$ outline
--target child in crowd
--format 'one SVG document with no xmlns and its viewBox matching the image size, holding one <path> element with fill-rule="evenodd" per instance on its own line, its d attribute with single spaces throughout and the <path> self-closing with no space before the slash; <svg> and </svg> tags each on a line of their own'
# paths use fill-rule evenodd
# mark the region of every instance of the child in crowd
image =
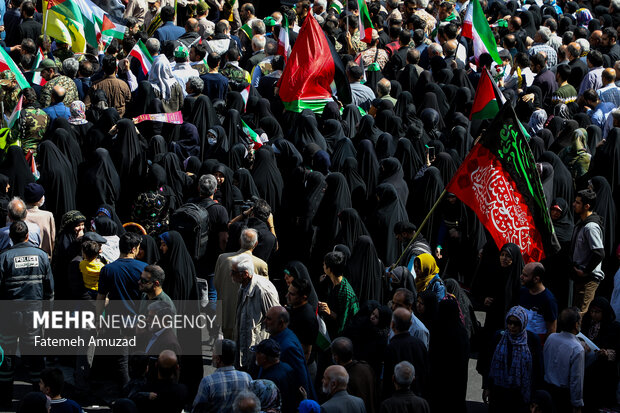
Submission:
<svg viewBox="0 0 620 413">
<path fill-rule="evenodd" d="M 51 401 L 51 408 L 50 413 L 83 413 L 82 409 L 75 401 L 61 397 L 64 384 L 64 376 L 61 370 L 57 368 L 48 368 L 43 370 L 40 377 L 39 388 Z"/>
<path fill-rule="evenodd" d="M 82 242 L 82 254 L 84 259 L 79 263 L 79 268 L 83 278 L 84 285 L 92 299 L 96 299 L 98 288 L 98 284 L 100 272 L 104 265 L 98 257 L 101 249 L 101 246 L 97 241 L 88 241 Z"/>
</svg>

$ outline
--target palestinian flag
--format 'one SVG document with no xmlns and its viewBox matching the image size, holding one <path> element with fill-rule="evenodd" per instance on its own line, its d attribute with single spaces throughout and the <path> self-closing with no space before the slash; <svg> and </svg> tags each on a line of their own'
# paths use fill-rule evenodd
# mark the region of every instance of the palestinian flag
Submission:
<svg viewBox="0 0 620 413">
<path fill-rule="evenodd" d="M 473 39 L 474 55 L 477 62 L 481 54 L 485 53 L 489 53 L 493 59 L 497 64 L 501 64 L 501 60 L 498 53 L 495 38 L 487 21 L 481 6 L 479 0 L 471 0 L 467 9 L 463 25 L 462 36 Z"/>
<path fill-rule="evenodd" d="M 358 2 L 359 13 L 358 18 L 358 27 L 360 35 L 360 39 L 366 43 L 370 43 L 371 41 L 372 31 L 373 27 L 365 0 L 357 0 Z"/>
<path fill-rule="evenodd" d="M 345 69 L 333 46 L 327 39 L 323 31 L 314 17 L 310 14 L 305 20 L 301 28 L 279 82 L 279 95 L 283 102 L 286 109 L 295 112 L 300 112 L 304 109 L 309 109 L 321 114 L 325 105 L 332 100 L 333 90 L 337 95 L 337 99 L 344 105 L 351 103 L 351 90 L 345 74 Z"/>
<path fill-rule="evenodd" d="M 109 36 L 118 39 L 123 40 L 125 35 L 126 30 L 126 26 L 121 25 L 113 22 L 107 15 L 103 15 L 103 20 L 101 26 L 101 32 L 103 36 Z"/>
<path fill-rule="evenodd" d="M 0 72 L 4 71 L 9 70 L 15 74 L 16 80 L 18 84 L 21 89 L 29 88 L 30 86 L 29 82 L 25 78 L 20 70 L 11 58 L 4 49 L 4 47 L 0 47 Z"/>
<path fill-rule="evenodd" d="M 505 100 L 503 95 L 495 83 L 492 79 L 488 70 L 484 69 L 479 80 L 470 114 L 470 120 L 475 119 L 492 119 L 496 116 Z"/>
<path fill-rule="evenodd" d="M 248 100 L 249 98 L 250 89 L 251 85 L 249 85 L 244 89 L 240 92 L 244 102 L 244 110 L 246 109 Z"/>
<path fill-rule="evenodd" d="M 8 119 L 7 122 L 7 126 L 10 130 L 13 126 L 19 117 L 22 109 L 23 97 L 24 96 L 21 96 L 11 115 Z"/>
<path fill-rule="evenodd" d="M 45 85 L 48 82 L 41 76 L 41 72 L 34 71 L 33 73 L 32 80 L 32 84 L 35 84 L 41 86 Z M 39 65 L 43 59 L 44 54 L 41 48 L 39 48 L 37 53 L 35 57 L 35 61 L 32 67 L 32 70 L 36 69 Z"/>
<path fill-rule="evenodd" d="M 84 31 L 86 42 L 92 46 L 96 47 L 102 37 L 101 28 L 106 13 L 103 10 L 90 0 L 72 0 L 78 7 L 82 15 L 82 19 L 84 26 Z"/>
<path fill-rule="evenodd" d="M 129 55 L 135 58 L 140 62 L 144 75 L 148 76 L 148 72 L 150 71 L 153 61 L 152 57 L 144 44 L 140 38 L 132 50 L 130 51 Z"/>
<path fill-rule="evenodd" d="M 282 22 L 279 33 L 278 42 L 278 47 L 277 54 L 283 56 L 285 64 L 291 52 L 291 48 L 290 43 L 288 29 L 289 31 L 289 27 L 288 20 L 286 14 L 284 14 Z"/>
<path fill-rule="evenodd" d="M 547 208 L 545 197 L 535 161 L 512 106 L 507 104 L 503 107 L 477 143 L 471 150 L 451 181 L 446 187 L 446 191 L 453 193 L 476 213 L 481 222 L 490 233 L 499 248 L 507 243 L 513 243 L 519 246 L 525 262 L 537 262 L 560 249 Z"/>
<path fill-rule="evenodd" d="M 55 0 L 49 1 L 43 0 L 43 10 L 44 14 L 43 19 L 43 33 L 50 36 L 59 41 L 70 45 L 73 51 L 82 53 L 86 51 L 86 40 L 82 13 L 77 3 L 73 0 Z"/>
<path fill-rule="evenodd" d="M 241 120 L 243 132 L 247 135 L 254 144 L 254 149 L 257 149 L 261 147 L 263 143 L 261 141 L 257 133 L 250 128 L 243 120 Z"/>
</svg>

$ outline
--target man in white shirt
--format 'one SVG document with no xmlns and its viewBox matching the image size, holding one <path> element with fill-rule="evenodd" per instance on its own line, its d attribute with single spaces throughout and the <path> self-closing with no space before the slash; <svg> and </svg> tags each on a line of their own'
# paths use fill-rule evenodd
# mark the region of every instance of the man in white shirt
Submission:
<svg viewBox="0 0 620 413">
<path fill-rule="evenodd" d="M 200 77 L 199 73 L 196 69 L 192 68 L 189 62 L 189 51 L 186 46 L 180 45 L 175 49 L 174 53 L 175 61 L 176 63 L 172 72 L 175 77 L 181 85 L 186 85 L 186 84 L 190 77 Z M 187 93 L 184 86 L 183 90 L 184 98 L 187 94 Z"/>
</svg>

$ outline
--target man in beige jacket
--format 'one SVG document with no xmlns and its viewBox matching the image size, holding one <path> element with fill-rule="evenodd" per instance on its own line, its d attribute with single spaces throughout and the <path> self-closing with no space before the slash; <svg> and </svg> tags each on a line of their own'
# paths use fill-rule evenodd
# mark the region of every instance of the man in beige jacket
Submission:
<svg viewBox="0 0 620 413">
<path fill-rule="evenodd" d="M 218 296 L 218 305 L 221 305 L 221 321 L 222 332 L 225 339 L 233 339 L 236 318 L 237 298 L 239 289 L 239 285 L 231 279 L 232 258 L 241 254 L 248 254 L 252 258 L 254 265 L 254 273 L 268 278 L 268 266 L 266 262 L 251 253 L 258 244 L 258 232 L 254 229 L 249 228 L 243 230 L 241 234 L 240 241 L 241 249 L 235 252 L 221 254 L 218 258 L 215 266 L 214 277 L 215 286 Z"/>
<path fill-rule="evenodd" d="M 41 241 L 40 248 L 45 251 L 51 260 L 56 234 L 56 230 L 54 217 L 51 212 L 39 209 L 45 202 L 45 192 L 42 186 L 36 183 L 31 183 L 25 186 L 24 194 L 24 198 L 27 208 L 27 212 L 26 221 L 38 225 L 41 232 Z"/>
</svg>

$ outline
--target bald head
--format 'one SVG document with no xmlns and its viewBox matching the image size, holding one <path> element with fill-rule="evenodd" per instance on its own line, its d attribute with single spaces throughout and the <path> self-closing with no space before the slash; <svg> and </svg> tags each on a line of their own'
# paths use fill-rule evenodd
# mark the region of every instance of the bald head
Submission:
<svg viewBox="0 0 620 413">
<path fill-rule="evenodd" d="M 287 328 L 290 321 L 290 317 L 288 311 L 284 307 L 280 306 L 274 306 L 268 310 L 265 319 L 265 327 L 268 332 L 273 335 L 281 332 Z"/>
<path fill-rule="evenodd" d="M 330 347 L 332 352 L 333 357 L 335 362 L 340 365 L 345 365 L 352 361 L 353 357 L 353 350 L 354 350 L 352 341 L 348 338 L 344 337 L 337 337 L 332 343 Z"/>
<path fill-rule="evenodd" d="M 443 48 L 444 54 L 446 57 L 450 57 L 455 55 L 458 44 L 458 41 L 455 39 L 451 39 L 444 43 Z"/>
<path fill-rule="evenodd" d="M 405 308 L 401 307 L 395 310 L 392 315 L 392 329 L 395 334 L 407 332 L 409 330 L 411 323 L 411 311 Z"/>
<path fill-rule="evenodd" d="M 27 209 L 25 204 L 23 200 L 15 196 L 7 205 L 8 215 L 9 220 L 13 222 L 18 221 L 24 221 L 27 216 Z"/>
<path fill-rule="evenodd" d="M 53 87 L 52 92 L 52 100 L 53 104 L 63 102 L 66 94 L 66 89 L 59 85 L 57 85 Z"/>
<path fill-rule="evenodd" d="M 191 32 L 198 32 L 199 30 L 199 25 L 198 20 L 194 18 L 189 18 L 191 19 L 188 19 L 185 25 L 186 32 L 190 33 Z"/>
<path fill-rule="evenodd" d="M 324 373 L 322 382 L 323 392 L 327 394 L 332 395 L 339 391 L 346 390 L 349 380 L 349 376 L 346 370 L 343 366 L 338 365 L 334 365 L 327 368 Z"/>
<path fill-rule="evenodd" d="M 377 93 L 379 97 L 381 97 L 389 95 L 391 91 L 391 84 L 389 80 L 385 78 L 382 78 L 377 84 Z"/>
<path fill-rule="evenodd" d="M 589 40 L 591 46 L 593 47 L 597 47 L 601 44 L 602 36 L 602 31 L 600 30 L 596 30 L 591 33 Z"/>
<path fill-rule="evenodd" d="M 614 82 L 616 78 L 616 70 L 611 68 L 606 68 L 603 72 L 601 76 L 603 85 L 606 86 L 609 84 Z"/>
<path fill-rule="evenodd" d="M 522 271 L 520 278 L 522 285 L 529 289 L 534 290 L 538 290 L 543 282 L 545 271 L 544 265 L 538 262 L 533 262 L 525 265 Z"/>
<path fill-rule="evenodd" d="M 157 361 L 158 377 L 161 379 L 169 379 L 175 377 L 176 374 L 179 368 L 177 356 L 173 351 L 169 350 L 163 350 L 159 355 Z"/>
</svg>

